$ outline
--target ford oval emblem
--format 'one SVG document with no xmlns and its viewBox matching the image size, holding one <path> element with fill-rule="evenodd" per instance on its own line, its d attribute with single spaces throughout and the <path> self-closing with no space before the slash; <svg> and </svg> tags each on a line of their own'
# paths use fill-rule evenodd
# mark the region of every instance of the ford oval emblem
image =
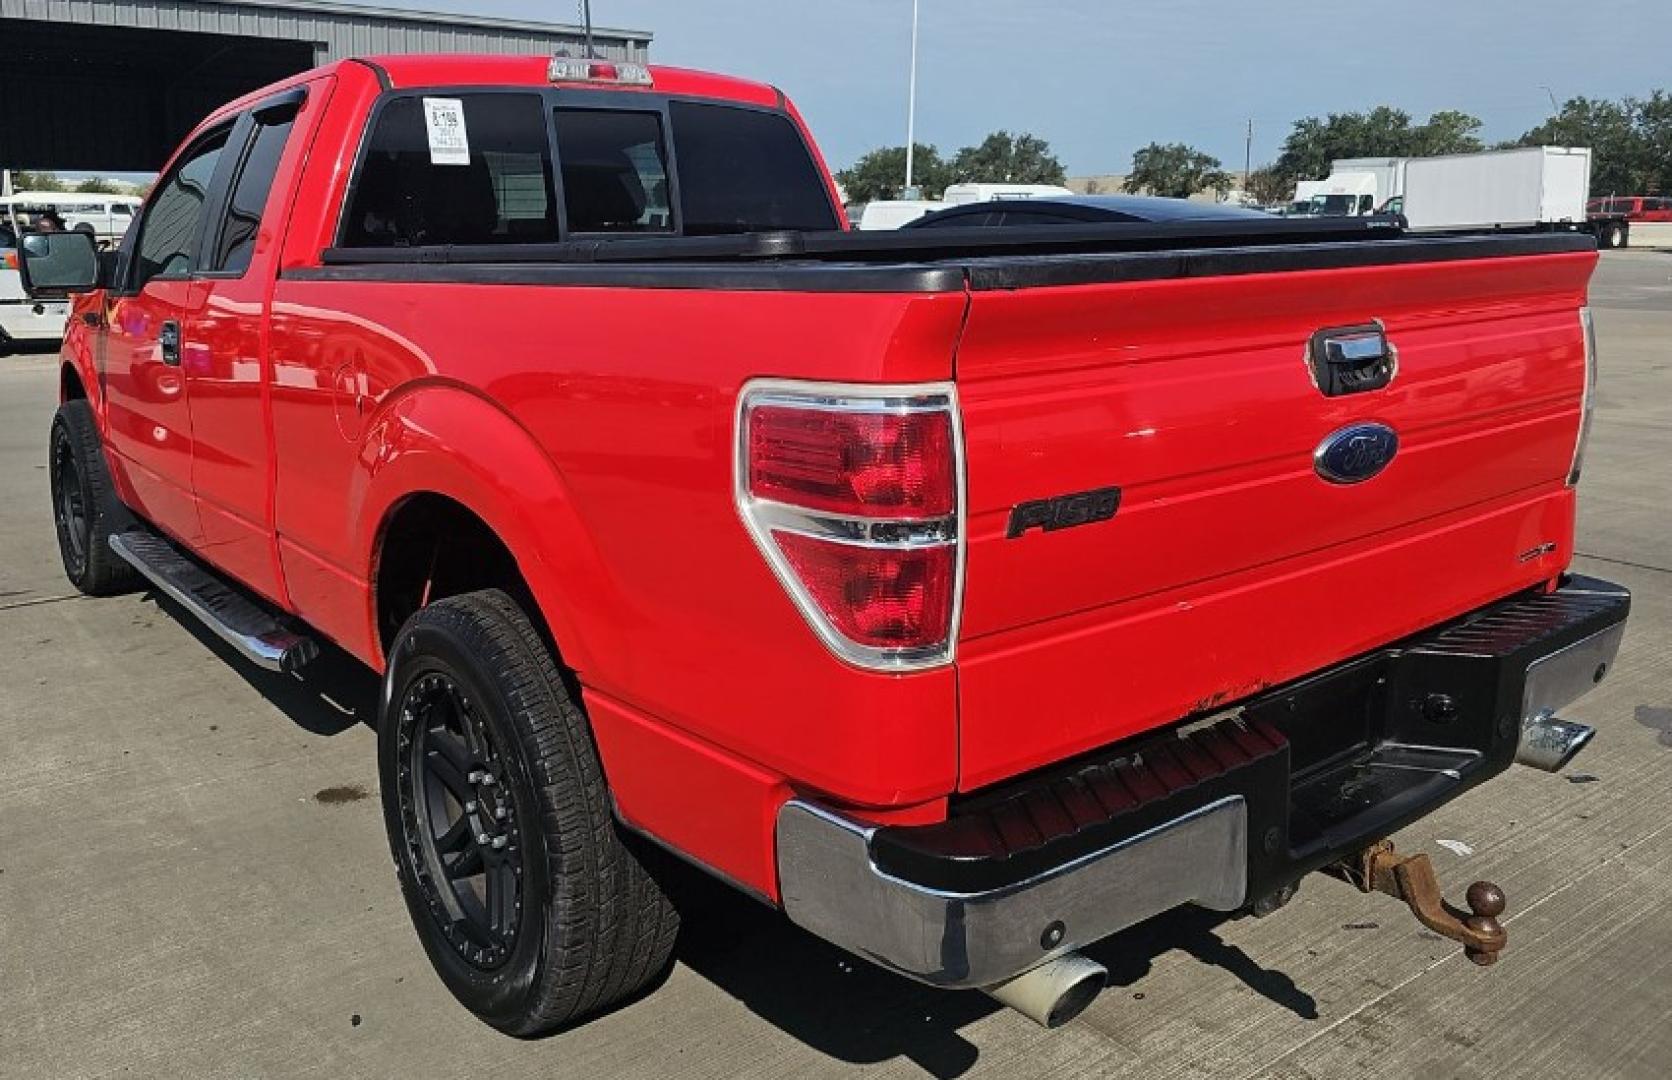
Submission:
<svg viewBox="0 0 1672 1080">
<path fill-rule="evenodd" d="M 1314 454 L 1314 469 L 1323 479 L 1336 484 L 1354 484 L 1370 479 L 1385 469 L 1398 451 L 1398 434 L 1391 428 L 1381 423 L 1361 423 L 1344 428 L 1331 434 L 1320 443 Z"/>
</svg>

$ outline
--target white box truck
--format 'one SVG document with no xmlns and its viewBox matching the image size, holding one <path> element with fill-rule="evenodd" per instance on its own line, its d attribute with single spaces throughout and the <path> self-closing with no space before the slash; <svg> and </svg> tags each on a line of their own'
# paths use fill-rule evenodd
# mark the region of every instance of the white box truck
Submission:
<svg viewBox="0 0 1672 1080">
<path fill-rule="evenodd" d="M 1352 174 L 1356 176 L 1368 174 L 1374 178 L 1373 194 L 1375 205 L 1378 209 L 1389 201 L 1402 195 L 1404 190 L 1404 175 L 1406 163 L 1412 159 L 1399 157 L 1363 157 L 1333 160 L 1330 175 Z"/>
<path fill-rule="evenodd" d="M 1401 201 L 1387 208 L 1404 214 L 1412 230 L 1436 230 L 1491 227 L 1516 228 L 1568 226 L 1585 229 L 1591 160 L 1590 148 L 1531 147 L 1509 150 L 1408 159 L 1404 171 L 1404 189 Z"/>
</svg>

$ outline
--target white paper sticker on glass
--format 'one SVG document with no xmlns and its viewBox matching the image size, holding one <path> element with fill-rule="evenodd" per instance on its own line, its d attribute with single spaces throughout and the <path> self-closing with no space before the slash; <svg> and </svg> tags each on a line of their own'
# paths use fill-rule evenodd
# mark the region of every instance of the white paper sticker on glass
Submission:
<svg viewBox="0 0 1672 1080">
<path fill-rule="evenodd" d="M 461 99 L 425 97 L 423 103 L 431 162 L 435 165 L 468 165 L 470 161 L 468 137 Z"/>
</svg>

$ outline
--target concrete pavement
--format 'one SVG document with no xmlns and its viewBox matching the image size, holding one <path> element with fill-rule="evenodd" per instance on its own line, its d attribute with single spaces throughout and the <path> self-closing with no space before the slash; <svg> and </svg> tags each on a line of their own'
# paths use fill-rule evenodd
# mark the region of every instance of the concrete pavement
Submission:
<svg viewBox="0 0 1672 1080">
<path fill-rule="evenodd" d="M 1570 711 L 1601 731 L 1575 769 L 1595 781 L 1515 770 L 1407 831 L 1401 846 L 1430 850 L 1451 892 L 1477 876 L 1501 882 L 1511 899 L 1511 953 L 1491 972 L 1479 971 L 1390 902 L 1315 876 L 1290 906 L 1268 919 L 1231 921 L 1180 911 L 1125 933 L 1095 949 L 1115 981 L 1079 1022 L 1049 1034 L 974 994 L 934 994 L 849 959 L 748 900 L 693 877 L 679 889 L 687 927 L 675 969 L 656 992 L 572 1032 L 532 1043 L 509 1039 L 476 1022 L 447 996 L 425 963 L 397 893 L 378 810 L 370 715 L 377 687 L 369 675 L 334 657 L 301 681 L 268 675 L 232 660 L 213 638 L 146 596 L 93 600 L 72 596 L 58 565 L 46 495 L 45 442 L 56 379 L 51 355 L 0 357 L 0 819 L 0 1076 L 575 1077 L 1105 1076 L 1110 1077 L 1663 1077 L 1672 1054 L 1672 680 L 1672 256 L 1630 251 L 1605 255 L 1594 293 L 1604 372 L 1583 490 L 1579 569 L 1629 584 L 1637 601 L 1621 659 L 1606 684 Z M 1472 855 L 1434 844 L 1460 840 Z"/>
</svg>

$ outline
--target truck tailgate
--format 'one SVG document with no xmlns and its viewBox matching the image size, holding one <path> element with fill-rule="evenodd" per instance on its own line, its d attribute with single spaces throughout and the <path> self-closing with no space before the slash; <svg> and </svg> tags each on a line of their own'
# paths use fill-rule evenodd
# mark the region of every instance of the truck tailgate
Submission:
<svg viewBox="0 0 1672 1080">
<path fill-rule="evenodd" d="M 1399 638 L 1556 575 L 1572 557 L 1572 492 L 1566 485 L 1583 408 L 1585 349 L 1580 313 L 1595 253 L 1532 238 L 1515 241 L 1392 241 L 1330 269 L 1263 269 L 1256 252 L 1216 261 L 1207 253 L 1123 269 L 1058 261 L 1025 274 L 971 272 L 971 304 L 956 363 L 966 442 L 968 529 L 966 588 L 959 645 L 960 790 L 968 790 L 1223 704 Z M 1320 392 L 1307 357 L 1314 332 L 1375 322 L 1397 352 L 1397 372 L 1385 388 L 1333 397 Z M 1368 421 L 1394 429 L 1399 449 L 1384 470 L 1361 483 L 1327 482 L 1314 467 L 1314 453 L 1334 432 Z M 1012 511 L 1021 504 L 1118 486 L 1118 510 L 1105 520 L 1011 536 Z"/>
</svg>

